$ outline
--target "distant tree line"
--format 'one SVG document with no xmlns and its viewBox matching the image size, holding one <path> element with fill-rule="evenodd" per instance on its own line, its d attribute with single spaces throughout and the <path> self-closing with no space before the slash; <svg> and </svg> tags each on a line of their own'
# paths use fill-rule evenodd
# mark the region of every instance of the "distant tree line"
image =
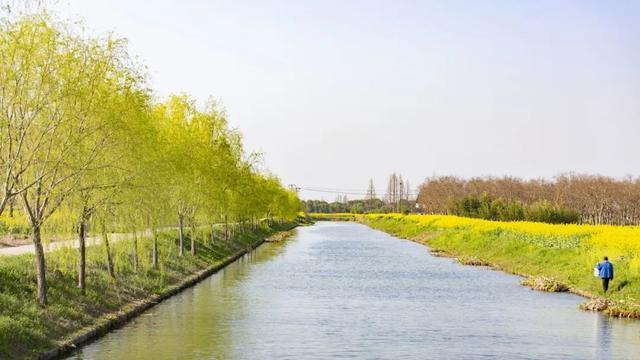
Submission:
<svg viewBox="0 0 640 360">
<path fill-rule="evenodd" d="M 377 197 L 375 187 L 371 179 L 365 193 L 364 199 L 352 200 L 348 200 L 346 193 L 338 196 L 335 201 L 330 203 L 323 200 L 308 200 L 302 202 L 302 207 L 305 212 L 312 213 L 354 213 L 358 214 L 367 213 L 389 213 L 393 212 L 406 213 L 414 211 L 415 207 L 415 202 L 411 197 L 411 189 L 408 181 L 404 180 L 401 174 L 394 173 L 389 176 L 386 193 L 384 195 L 383 200 Z"/>
<path fill-rule="evenodd" d="M 444 176 L 428 178 L 419 188 L 417 202 L 421 212 L 433 214 L 449 214 L 497 220 L 527 220 L 554 223 L 578 223 L 627 225 L 640 223 L 640 179 L 630 178 L 618 179 L 597 175 L 564 174 L 551 180 L 541 179 L 525 180 L 513 177 L 479 177 L 468 179 L 450 176 Z"/>
<path fill-rule="evenodd" d="M 485 193 L 481 196 L 473 195 L 468 195 L 460 199 L 449 199 L 447 206 L 447 213 L 467 217 L 481 218 L 489 220 L 510 221 L 520 221 L 524 220 L 551 223 L 577 223 L 580 217 L 576 211 L 564 208 L 560 206 L 552 204 L 545 200 L 537 201 L 531 204 L 525 204 L 517 200 L 510 201 L 501 199 L 493 199 Z"/>
<path fill-rule="evenodd" d="M 339 201 L 329 202 L 322 200 L 312 200 L 302 201 L 302 207 L 305 212 L 312 213 L 359 213 L 357 214 L 366 213 L 388 213 L 392 209 L 385 202 L 379 199 L 369 199 L 365 200 L 362 199 L 358 200 L 349 200 L 346 202 Z"/>
</svg>

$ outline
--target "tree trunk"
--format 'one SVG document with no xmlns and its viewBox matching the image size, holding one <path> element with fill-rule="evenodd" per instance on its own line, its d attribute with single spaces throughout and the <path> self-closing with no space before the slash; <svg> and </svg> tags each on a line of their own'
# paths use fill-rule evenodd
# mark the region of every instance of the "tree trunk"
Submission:
<svg viewBox="0 0 640 360">
<path fill-rule="evenodd" d="M 157 269 L 158 267 L 158 248 L 157 235 L 157 231 L 155 228 L 151 231 L 153 232 L 153 237 L 152 256 L 152 263 L 153 267 Z"/>
<path fill-rule="evenodd" d="M 229 239 L 229 229 L 228 218 L 226 214 L 224 218 L 225 220 L 225 241 L 228 241 Z"/>
<path fill-rule="evenodd" d="M 47 304 L 47 296 L 46 273 L 46 268 L 44 252 L 42 244 L 41 237 L 40 226 L 32 226 L 32 240 L 34 244 L 37 276 L 37 301 L 40 307 L 45 307 Z"/>
<path fill-rule="evenodd" d="M 183 217 L 184 216 L 179 213 L 178 214 L 179 234 L 179 255 L 182 256 L 184 255 L 184 238 L 183 221 Z"/>
<path fill-rule="evenodd" d="M 192 225 L 191 236 L 191 255 L 194 256 L 196 255 L 196 226 L 194 225 Z"/>
<path fill-rule="evenodd" d="M 79 254 L 78 281 L 78 287 L 84 293 L 85 288 L 86 262 L 86 223 L 84 211 L 80 219 L 79 227 L 78 231 L 79 239 L 79 248 L 78 246 Z"/>
<path fill-rule="evenodd" d="M 107 262 L 107 266 L 108 274 L 113 278 L 115 278 L 112 259 L 110 251 L 110 249 L 106 227 L 103 223 L 102 228 L 102 237 L 105 248 Z"/>
<path fill-rule="evenodd" d="M 137 232 L 134 228 L 133 235 L 133 268 L 134 272 L 138 272 L 138 243 Z"/>
<path fill-rule="evenodd" d="M 213 224 L 211 224 L 211 230 L 209 240 L 209 246 L 212 246 L 214 244 L 215 240 L 215 225 Z"/>
</svg>

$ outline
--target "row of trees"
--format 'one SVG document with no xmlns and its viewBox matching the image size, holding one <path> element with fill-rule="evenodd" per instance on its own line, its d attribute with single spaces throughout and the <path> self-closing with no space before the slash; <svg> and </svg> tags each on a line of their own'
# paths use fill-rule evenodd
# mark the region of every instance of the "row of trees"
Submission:
<svg viewBox="0 0 640 360">
<path fill-rule="evenodd" d="M 563 174 L 551 180 L 539 179 L 527 180 L 511 177 L 480 177 L 468 179 L 446 176 L 428 178 L 419 188 L 417 200 L 421 211 L 426 213 L 449 214 L 459 213 L 459 205 L 466 200 L 475 200 L 487 199 L 491 201 L 498 200 L 506 204 L 515 204 L 523 207 L 523 212 L 527 207 L 545 208 L 566 221 L 594 224 L 606 224 L 627 225 L 640 223 L 640 179 L 630 177 L 619 179 L 597 175 Z"/>
<path fill-rule="evenodd" d="M 385 202 L 395 207 L 394 211 L 401 212 L 404 205 L 410 201 L 411 191 L 410 185 L 408 180 L 404 180 L 401 174 L 392 173 L 389 177 L 388 181 L 387 188 L 385 195 Z"/>
<path fill-rule="evenodd" d="M 410 212 L 415 209 L 415 203 L 412 199 L 411 189 L 408 180 L 404 180 L 401 174 L 392 173 L 389 177 L 386 191 L 382 199 L 377 198 L 375 187 L 372 179 L 370 180 L 366 191 L 364 194 L 364 199 L 348 200 L 347 195 L 338 195 L 335 201 L 331 203 L 321 200 L 310 200 L 302 202 L 304 211 L 312 213 L 371 213 Z"/>
<path fill-rule="evenodd" d="M 575 211 L 567 209 L 544 200 L 537 201 L 531 204 L 525 204 L 517 200 L 513 200 L 493 199 L 485 193 L 481 196 L 473 195 L 468 195 L 460 199 L 449 199 L 447 206 L 447 213 L 466 217 L 481 218 L 489 220 L 508 221 L 531 221 L 551 223 L 575 223 L 579 221 L 579 214 Z"/>
<path fill-rule="evenodd" d="M 4 13 L 0 19 L 0 216 L 9 204 L 17 202 L 28 219 L 35 251 L 37 275 L 37 300 L 43 307 L 47 302 L 46 268 L 42 231 L 54 231 L 60 223 L 50 219 L 72 219 L 79 240 L 78 287 L 85 288 L 85 243 L 89 229 L 103 234 L 108 260 L 109 254 L 107 233 L 116 230 L 133 231 L 149 228 L 153 235 L 153 265 L 158 267 L 157 230 L 170 225 L 178 228 L 180 243 L 178 255 L 184 255 L 184 227 L 222 222 L 254 222 L 261 218 L 294 218 L 300 206 L 296 194 L 282 187 L 277 178 L 257 170 L 255 156 L 246 156 L 239 133 L 228 126 L 225 114 L 213 100 L 201 108 L 187 95 L 171 95 L 165 102 L 157 103 L 147 88 L 141 68 L 130 59 L 124 40 L 109 37 L 99 38 L 83 36 L 74 25 L 60 22 L 43 12 L 18 15 Z"/>
<path fill-rule="evenodd" d="M 323 200 L 310 200 L 302 201 L 302 207 L 305 212 L 312 213 L 387 213 L 392 210 L 390 206 L 379 199 L 358 199 L 360 200 L 336 201 L 330 203 Z"/>
</svg>

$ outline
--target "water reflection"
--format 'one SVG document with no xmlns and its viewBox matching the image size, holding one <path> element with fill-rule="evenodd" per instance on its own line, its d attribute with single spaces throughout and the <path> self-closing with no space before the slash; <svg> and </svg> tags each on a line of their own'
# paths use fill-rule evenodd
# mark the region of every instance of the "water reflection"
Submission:
<svg viewBox="0 0 640 360">
<path fill-rule="evenodd" d="M 73 357 L 80 359 L 323 359 L 331 358 L 378 359 L 470 358 L 541 359 L 634 359 L 640 352 L 640 322 L 623 321 L 577 310 L 581 298 L 568 294 L 550 294 L 532 291 L 518 285 L 518 277 L 479 268 L 461 266 L 449 259 L 432 257 L 423 246 L 395 238 L 354 223 L 320 223 L 311 227 L 300 228 L 297 236 L 282 244 L 266 244 L 236 263 L 193 288 L 156 307 L 127 326 L 92 344 Z"/>
<path fill-rule="evenodd" d="M 596 351 L 595 356 L 596 359 L 608 359 L 612 357 L 611 350 L 611 344 L 612 340 L 611 335 L 611 329 L 612 325 L 608 316 L 601 315 L 599 316 L 594 316 L 595 324 L 594 328 L 596 332 L 595 341 L 596 339 L 595 346 Z"/>
</svg>

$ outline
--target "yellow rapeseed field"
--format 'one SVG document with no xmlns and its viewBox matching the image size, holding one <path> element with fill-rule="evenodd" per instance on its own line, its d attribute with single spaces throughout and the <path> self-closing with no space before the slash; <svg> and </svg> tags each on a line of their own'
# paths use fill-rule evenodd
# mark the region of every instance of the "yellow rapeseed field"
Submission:
<svg viewBox="0 0 640 360">
<path fill-rule="evenodd" d="M 556 247 L 564 247 L 558 244 L 569 244 L 565 247 L 579 247 L 584 253 L 586 260 L 590 262 L 595 261 L 605 254 L 613 259 L 624 260 L 628 263 L 630 270 L 637 275 L 640 271 L 640 227 L 634 226 L 590 225 L 566 224 L 551 224 L 525 221 L 503 222 L 446 215 L 413 215 L 385 214 L 384 217 L 395 218 L 402 218 L 429 228 L 443 229 L 466 228 L 472 231 L 482 232 L 491 231 L 506 231 L 516 235 L 521 235 L 537 245 Z M 374 217 L 379 215 L 364 215 Z"/>
</svg>

